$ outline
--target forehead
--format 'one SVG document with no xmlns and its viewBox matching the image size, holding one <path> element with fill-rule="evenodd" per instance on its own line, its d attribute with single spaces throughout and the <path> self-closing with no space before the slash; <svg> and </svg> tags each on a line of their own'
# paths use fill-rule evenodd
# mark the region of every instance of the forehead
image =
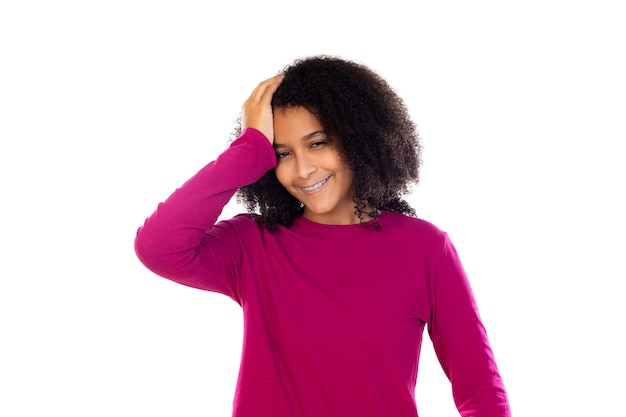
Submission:
<svg viewBox="0 0 626 417">
<path fill-rule="evenodd" d="M 273 119 L 274 127 L 275 139 L 281 141 L 298 140 L 313 132 L 323 130 L 321 124 L 315 115 L 305 108 L 301 107 L 290 107 L 286 108 L 278 108 L 274 109 Z"/>
</svg>

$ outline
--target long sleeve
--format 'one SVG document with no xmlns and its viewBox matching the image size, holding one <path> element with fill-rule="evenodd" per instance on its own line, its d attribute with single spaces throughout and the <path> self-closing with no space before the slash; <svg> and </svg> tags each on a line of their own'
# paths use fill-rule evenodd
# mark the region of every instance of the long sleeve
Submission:
<svg viewBox="0 0 626 417">
<path fill-rule="evenodd" d="M 155 211 L 138 230 L 135 240 L 135 252 L 142 263 L 154 273 L 185 285 L 226 294 L 238 301 L 234 281 L 233 265 L 236 255 L 227 245 L 221 245 L 218 232 L 213 236 L 208 232 L 213 228 L 223 208 L 232 197 L 238 188 L 256 181 L 270 169 L 275 166 L 276 161 L 274 152 L 269 142 L 262 133 L 254 129 L 248 128 L 215 160 L 209 163 L 159 205 Z"/>
<path fill-rule="evenodd" d="M 455 403 L 462 417 L 510 417 L 510 411 L 506 392 L 493 355 L 484 326 L 481 321 L 472 290 L 455 249 L 447 236 L 436 272 L 433 289 L 434 293 L 434 303 L 429 331 L 436 353 L 445 373 L 451 382 Z"/>
</svg>

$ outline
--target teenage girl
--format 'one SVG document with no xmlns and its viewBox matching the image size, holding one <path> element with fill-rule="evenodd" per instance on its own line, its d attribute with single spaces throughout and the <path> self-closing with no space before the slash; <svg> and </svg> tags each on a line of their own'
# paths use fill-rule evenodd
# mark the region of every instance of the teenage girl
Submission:
<svg viewBox="0 0 626 417">
<path fill-rule="evenodd" d="M 444 371 L 451 382 L 455 404 L 463 417 L 510 417 L 506 392 L 466 274 L 449 236 L 434 225 L 420 218 L 402 197 L 418 179 L 421 156 L 420 138 L 403 102 L 385 80 L 364 65 L 329 56 L 315 56 L 295 61 L 278 75 L 260 83 L 242 107 L 241 123 L 229 148 L 169 196 L 138 230 L 135 245 L 137 256 L 152 272 L 190 287 L 226 294 L 243 308 L 244 337 L 241 365 L 233 406 L 233 417 L 417 417 L 415 390 L 420 350 L 425 327 Z M 249 212 L 217 223 L 222 209 L 235 194 Z"/>
</svg>

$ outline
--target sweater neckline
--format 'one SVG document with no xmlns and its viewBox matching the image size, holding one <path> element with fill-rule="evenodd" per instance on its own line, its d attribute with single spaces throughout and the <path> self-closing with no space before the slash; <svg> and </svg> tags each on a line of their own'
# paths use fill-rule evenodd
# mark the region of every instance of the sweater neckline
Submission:
<svg viewBox="0 0 626 417">
<path fill-rule="evenodd" d="M 371 219 L 366 222 L 351 224 L 330 224 L 318 223 L 300 216 L 294 219 L 293 226 L 307 230 L 345 231 L 347 230 L 374 229 L 374 224 L 376 220 L 380 223 L 383 218 L 387 216 L 385 211 L 381 211 L 377 218 Z"/>
</svg>

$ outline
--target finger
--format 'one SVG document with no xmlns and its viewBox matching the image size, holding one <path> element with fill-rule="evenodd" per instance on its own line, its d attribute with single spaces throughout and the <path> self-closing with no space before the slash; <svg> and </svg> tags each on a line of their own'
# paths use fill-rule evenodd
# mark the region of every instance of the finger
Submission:
<svg viewBox="0 0 626 417">
<path fill-rule="evenodd" d="M 284 76 L 282 73 L 261 82 L 253 91 L 251 98 L 256 101 L 268 101 L 268 94 L 271 101 L 271 97 L 278 87 Z"/>
<path fill-rule="evenodd" d="M 269 101 L 271 101 L 271 99 L 273 95 L 276 91 L 280 85 L 284 77 L 284 74 L 280 74 L 271 78 L 263 94 L 262 99 Z"/>
</svg>

